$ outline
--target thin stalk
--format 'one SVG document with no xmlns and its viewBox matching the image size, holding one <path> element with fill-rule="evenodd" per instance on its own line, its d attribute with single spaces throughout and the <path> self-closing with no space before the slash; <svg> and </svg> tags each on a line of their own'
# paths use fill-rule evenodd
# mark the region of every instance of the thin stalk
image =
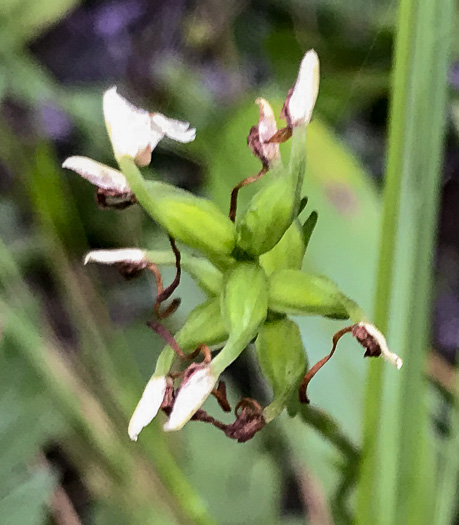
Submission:
<svg viewBox="0 0 459 525">
<path fill-rule="evenodd" d="M 453 14 L 452 0 L 400 0 L 389 133 L 389 145 L 375 310 L 375 324 L 383 331 L 393 328 L 388 342 L 405 358 L 405 366 L 398 379 L 392 373 L 388 377 L 393 390 L 384 389 L 382 363 L 371 363 L 366 390 L 362 462 L 358 487 L 357 524 L 429 523 L 431 516 L 426 481 L 431 478 L 429 473 L 426 398 L 426 383 L 423 378 L 425 351 L 427 347 L 431 289 L 431 267 L 438 203 L 438 188 L 440 177 L 440 160 L 444 133 L 447 61 Z M 395 391 L 400 390 L 399 407 L 395 406 Z"/>
</svg>

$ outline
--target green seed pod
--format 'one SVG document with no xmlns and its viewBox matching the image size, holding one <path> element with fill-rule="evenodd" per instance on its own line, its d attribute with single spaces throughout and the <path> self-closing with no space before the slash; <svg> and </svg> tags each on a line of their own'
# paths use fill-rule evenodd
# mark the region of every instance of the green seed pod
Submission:
<svg viewBox="0 0 459 525">
<path fill-rule="evenodd" d="M 286 269 L 301 269 L 305 248 L 304 237 L 301 225 L 299 221 L 295 220 L 285 233 L 277 244 L 268 252 L 260 256 L 260 263 L 268 276 L 277 270 Z"/>
<path fill-rule="evenodd" d="M 159 210 L 154 218 L 166 229 L 171 236 L 193 248 L 197 249 L 205 253 L 226 255 L 230 255 L 235 246 L 236 233 L 233 223 L 219 209 L 212 201 L 194 195 L 189 192 L 174 187 L 168 184 L 158 182 L 148 183 L 150 196 L 155 200 Z"/>
<path fill-rule="evenodd" d="M 227 329 L 230 334 L 241 333 L 249 333 L 253 338 L 257 329 L 267 316 L 267 292 L 268 286 L 266 276 L 262 268 L 257 263 L 243 262 L 234 266 L 225 276 L 221 307 L 223 321 Z"/>
<path fill-rule="evenodd" d="M 298 270 L 287 269 L 274 272 L 269 279 L 269 308 L 275 312 L 298 315 L 317 315 L 341 319 L 348 319 L 350 314 L 346 305 L 347 298 L 331 280 L 323 276 L 305 273 Z"/>
<path fill-rule="evenodd" d="M 296 199 L 296 188 L 292 181 L 292 177 L 276 172 L 265 175 L 264 186 L 252 199 L 247 210 L 237 222 L 237 231 L 238 235 L 237 244 L 240 248 L 250 255 L 256 257 L 271 250 L 279 241 L 292 223 L 297 206 Z"/>
<path fill-rule="evenodd" d="M 298 386 L 305 372 L 307 364 L 306 356 L 298 324 L 285 317 L 280 319 L 266 322 L 260 330 L 256 343 L 257 354 L 261 369 L 273 388 L 274 400 L 265 410 L 265 416 L 268 421 L 272 419 L 281 412 Z"/>
<path fill-rule="evenodd" d="M 235 246 L 236 240 L 236 234 L 234 224 L 219 209 L 214 203 L 207 199 L 196 196 L 189 192 L 160 181 L 145 181 L 137 168 L 131 159 L 123 157 L 119 163 L 132 191 L 141 205 L 150 216 L 157 222 L 175 239 L 208 255 L 214 260 L 228 259 Z"/>
<path fill-rule="evenodd" d="M 267 314 L 268 292 L 267 294 L 268 285 L 266 276 L 262 268 L 256 263 L 243 262 L 237 264 L 225 274 L 223 293 L 221 297 L 221 309 L 223 322 L 229 334 L 228 342 L 223 349 L 212 362 L 213 373 L 217 376 L 234 361 L 255 336 L 259 327 L 265 320 Z"/>
</svg>

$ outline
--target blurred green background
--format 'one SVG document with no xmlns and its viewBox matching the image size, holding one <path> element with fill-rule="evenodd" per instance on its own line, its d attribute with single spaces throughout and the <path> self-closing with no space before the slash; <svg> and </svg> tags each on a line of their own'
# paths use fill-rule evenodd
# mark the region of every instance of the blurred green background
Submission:
<svg viewBox="0 0 459 525">
<path fill-rule="evenodd" d="M 152 524 L 202 523 L 237 524 L 457 523 L 459 444 L 458 387 L 454 365 L 459 333 L 459 47 L 457 5 L 448 0 L 400 2 L 381 0 L 194 0 L 37 1 L 3 0 L 0 4 L 0 330 L 0 523 L 5 525 Z M 285 413 L 245 445 L 231 442 L 210 427 L 193 422 L 178 434 L 163 434 L 163 415 L 143 432 L 137 444 L 128 441 L 127 423 L 163 344 L 144 324 L 151 316 L 156 290 L 148 275 L 126 283 L 114 268 L 82 267 L 83 254 L 90 249 L 132 246 L 167 247 L 167 237 L 136 206 L 121 212 L 96 209 L 92 186 L 60 165 L 68 155 L 85 155 L 114 166 L 102 116 L 101 95 L 112 84 L 137 105 L 188 121 L 197 128 L 197 140 L 189 146 L 163 141 L 153 155 L 152 166 L 166 181 L 211 197 L 226 211 L 232 186 L 259 169 L 245 142 L 249 130 L 258 120 L 255 97 L 268 98 L 278 114 L 305 50 L 315 48 L 321 60 L 321 89 L 307 144 L 308 165 L 304 191 L 320 217 L 307 254 L 307 269 L 329 275 L 388 331 L 390 346 L 405 359 L 404 371 L 386 370 L 362 360 L 354 342 L 344 340 L 334 360 L 316 378 L 309 389 L 313 406 L 292 420 Z M 251 350 L 240 357 L 226 378 L 233 401 L 243 394 L 268 402 L 270 394 Z M 299 318 L 311 364 L 326 354 L 341 322 Z M 190 279 L 184 278 L 178 291 L 183 304 L 166 325 L 173 332 L 202 297 Z M 241 191 L 242 206 L 254 191 L 247 187 Z M 394 41 L 398 41 L 397 67 L 393 69 Z M 391 107 L 391 85 L 400 97 Z M 387 164 L 388 182 L 382 199 Z M 174 275 L 164 271 L 166 283 Z M 380 298 L 390 293 L 390 304 Z"/>
</svg>

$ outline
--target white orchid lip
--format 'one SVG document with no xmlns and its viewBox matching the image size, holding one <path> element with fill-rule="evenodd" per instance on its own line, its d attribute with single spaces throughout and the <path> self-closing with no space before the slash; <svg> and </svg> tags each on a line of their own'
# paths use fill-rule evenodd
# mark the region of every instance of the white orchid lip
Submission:
<svg viewBox="0 0 459 525">
<path fill-rule="evenodd" d="M 147 384 L 140 400 L 138 403 L 129 423 L 128 430 L 129 437 L 133 441 L 137 441 L 138 436 L 144 427 L 150 423 L 157 414 L 164 399 L 167 387 L 172 384 L 170 379 L 169 379 L 164 376 L 159 376 L 155 377 L 152 377 Z"/>
<path fill-rule="evenodd" d="M 204 402 L 211 393 L 215 386 L 217 378 L 212 374 L 209 365 L 203 365 L 198 368 L 196 368 L 184 382 L 179 390 L 172 409 L 169 419 L 163 427 L 165 431 L 176 431 L 181 429 L 192 417 L 200 408 Z"/>
<path fill-rule="evenodd" d="M 95 250 L 87 253 L 84 259 L 84 263 L 85 265 L 92 262 L 103 264 L 116 264 L 120 263 L 131 264 L 141 264 L 147 262 L 146 252 L 143 250 L 135 248 L 125 248 L 127 249 Z"/>
<path fill-rule="evenodd" d="M 194 140 L 196 131 L 189 123 L 167 118 L 159 113 L 151 113 L 134 105 L 117 93 L 117 88 L 113 87 L 105 92 L 103 99 L 103 111 L 107 129 L 111 140 L 114 153 L 117 160 L 124 156 L 132 157 L 138 166 L 145 166 L 150 163 L 152 151 L 163 137 L 167 136 L 174 140 L 186 143 Z"/>
<path fill-rule="evenodd" d="M 123 174 L 119 171 L 84 156 L 73 156 L 66 159 L 63 164 L 63 168 L 69 169 L 75 172 L 99 188 L 106 190 L 116 191 L 121 194 L 132 195 L 132 193 Z"/>
<path fill-rule="evenodd" d="M 283 108 L 281 116 L 287 121 L 287 125 L 291 128 L 309 124 L 317 98 L 319 89 L 319 59 L 317 53 L 313 50 L 309 50 L 303 57 L 296 82 L 288 96 Z"/>
</svg>

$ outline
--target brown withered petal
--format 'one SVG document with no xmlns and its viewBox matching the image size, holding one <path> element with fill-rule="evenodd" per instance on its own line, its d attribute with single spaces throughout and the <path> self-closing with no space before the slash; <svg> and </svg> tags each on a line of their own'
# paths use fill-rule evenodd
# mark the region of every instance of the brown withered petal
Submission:
<svg viewBox="0 0 459 525">
<path fill-rule="evenodd" d="M 290 88 L 287 94 L 287 96 L 285 100 L 280 114 L 280 118 L 284 120 L 289 128 L 292 128 L 293 126 L 292 120 L 290 116 L 289 109 L 288 110 L 289 103 L 293 93 L 293 88 Z"/>
<path fill-rule="evenodd" d="M 250 399 L 244 399 L 238 404 L 242 407 L 239 412 L 235 421 L 224 429 L 225 435 L 231 439 L 234 439 L 241 443 L 245 442 L 253 438 L 255 434 L 263 428 L 266 424 L 261 406 L 254 400 Z"/>
<path fill-rule="evenodd" d="M 368 333 L 367 329 L 362 325 L 353 325 L 352 334 L 357 340 L 366 350 L 364 357 L 379 357 L 381 354 L 381 350 L 380 346 L 374 337 Z"/>
<path fill-rule="evenodd" d="M 277 131 L 277 126 L 273 111 L 269 103 L 264 98 L 257 98 L 256 103 L 259 107 L 260 112 L 258 125 L 252 127 L 247 138 L 247 143 L 256 157 L 260 159 L 263 165 L 267 167 L 280 160 L 279 144 L 270 142 L 271 137 L 275 135 Z"/>
<path fill-rule="evenodd" d="M 115 190 L 110 190 L 98 188 L 96 194 L 96 201 L 99 208 L 104 209 L 111 209 L 124 210 L 132 205 L 136 204 L 137 200 L 133 194 L 128 192 L 118 192 Z"/>
<path fill-rule="evenodd" d="M 118 269 L 121 275 L 127 280 L 133 279 L 139 276 L 143 270 L 147 267 L 148 263 L 144 262 L 134 263 L 127 262 L 123 263 L 118 263 Z"/>
</svg>

